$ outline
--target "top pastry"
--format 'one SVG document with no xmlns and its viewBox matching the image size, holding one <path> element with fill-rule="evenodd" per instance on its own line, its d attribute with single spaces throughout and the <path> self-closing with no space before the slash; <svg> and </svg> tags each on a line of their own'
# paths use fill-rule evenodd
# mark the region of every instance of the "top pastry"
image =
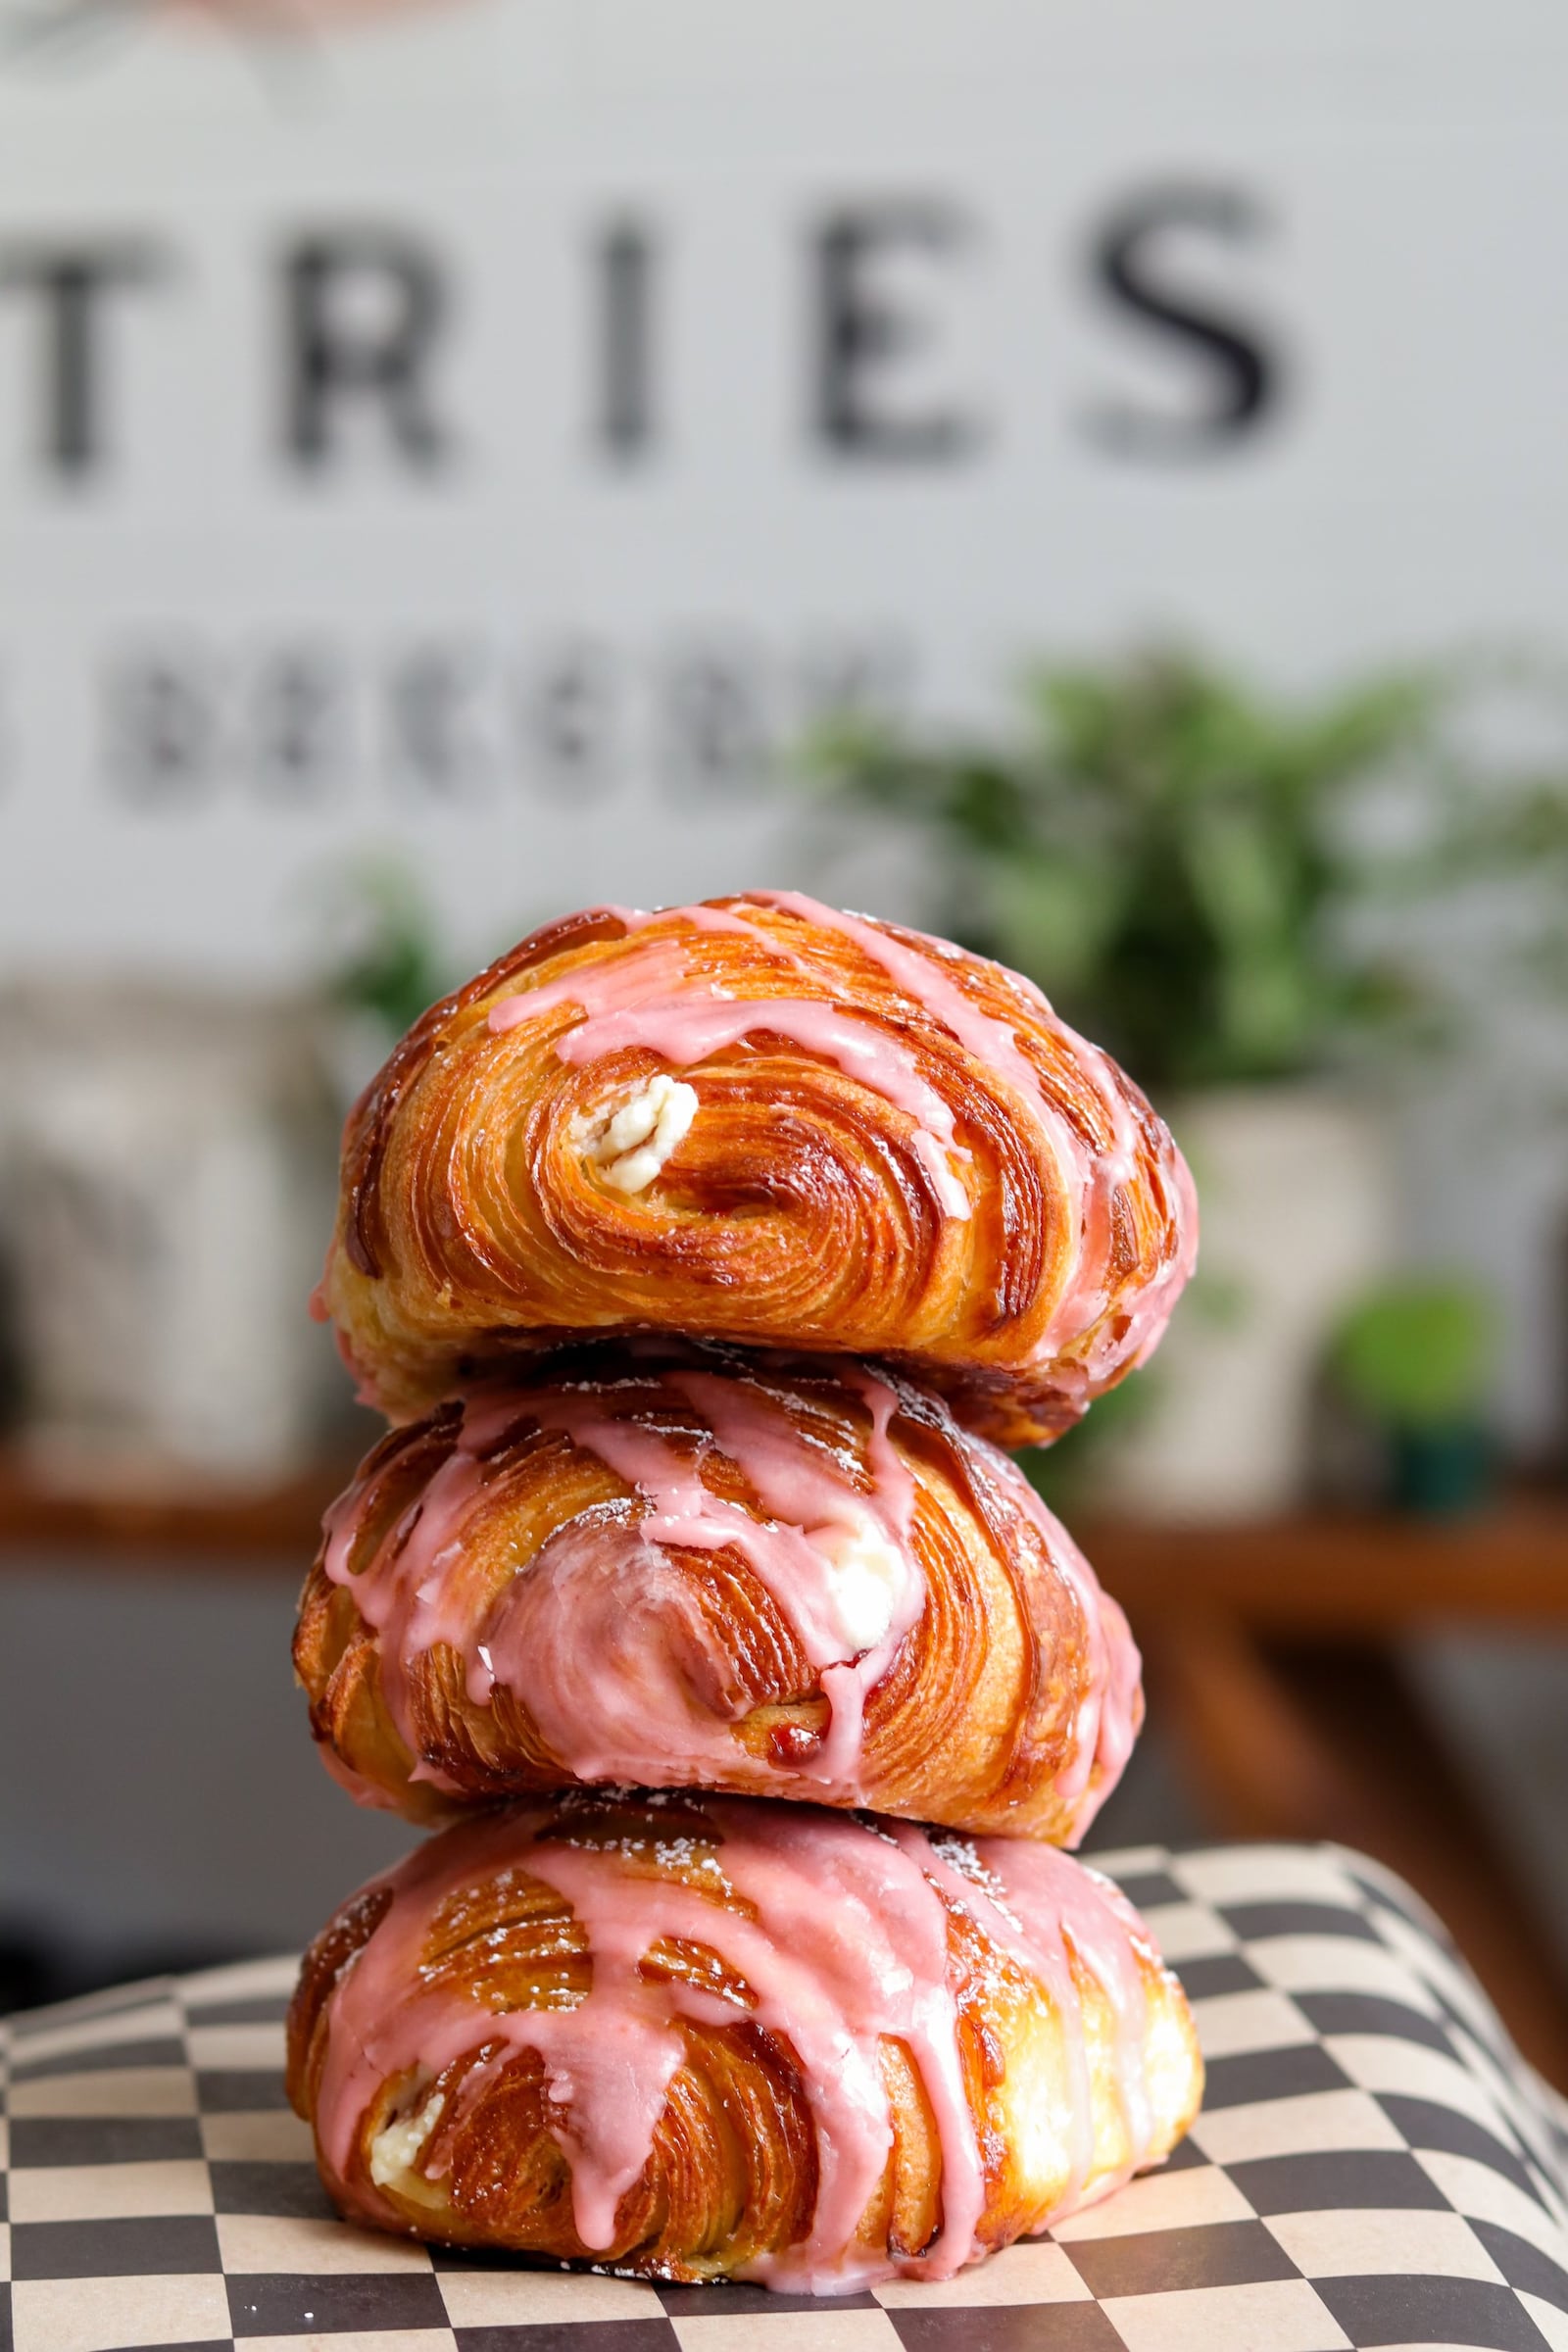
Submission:
<svg viewBox="0 0 1568 2352">
<path fill-rule="evenodd" d="M 652 914 L 602 906 L 548 924 L 420 1018 L 347 1121 L 339 1215 L 318 1298 L 368 1399 L 399 1420 L 515 1355 L 573 1334 L 679 1331 L 742 1344 L 880 1355 L 943 1392 L 960 1418 L 1005 1446 L 1048 1442 L 1153 1348 L 1194 1262 L 1198 1221 L 1190 1176 L 1168 1130 L 1113 1061 L 1060 1021 L 1033 983 L 948 943 L 787 893 L 749 893 Z"/>
</svg>

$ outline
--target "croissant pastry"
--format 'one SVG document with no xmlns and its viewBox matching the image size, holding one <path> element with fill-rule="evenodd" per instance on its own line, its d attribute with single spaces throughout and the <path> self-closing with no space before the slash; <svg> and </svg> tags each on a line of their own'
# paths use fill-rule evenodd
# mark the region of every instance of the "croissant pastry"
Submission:
<svg viewBox="0 0 1568 2352">
<path fill-rule="evenodd" d="M 417 1022 L 349 1117 L 338 1223 L 318 1298 L 369 1402 L 407 1419 L 506 1353 L 580 1332 L 695 1331 L 737 1343 L 884 1355 L 949 1396 L 958 1416 L 1004 1445 L 1038 1443 L 1057 1434 L 1154 1347 L 1196 1254 L 1196 1210 L 1188 1172 L 1167 1130 L 1115 1064 L 1060 1022 L 1032 983 L 946 943 L 783 893 L 754 893 L 653 914 L 598 907 L 546 926 Z"/>
<path fill-rule="evenodd" d="M 690 2281 L 735 2276 L 785 2288 L 845 2292 L 895 2274 L 936 2280 L 1113 2187 L 1169 2151 L 1197 2111 L 1202 2071 L 1185 1999 L 1133 1910 L 1109 1883 L 1053 1848 L 1026 1841 L 963 1839 L 799 1805 L 615 1791 L 496 1812 L 445 1832 L 347 1903 L 307 1954 L 289 2021 L 288 2095 L 314 2130 L 323 2180 L 344 2214 L 385 2230 Z"/>
<path fill-rule="evenodd" d="M 1123 1616 L 1014 1464 L 909 1383 L 843 1359 L 764 1363 L 727 1350 L 646 1341 L 564 1353 L 532 1377 L 454 1399 L 383 1441 L 332 1510 L 302 1601 L 294 1657 L 327 1759 L 358 1795 L 420 1819 L 574 1781 L 708 1787 L 862 1805 L 954 1827 L 1075 1842 L 1121 1773 L 1142 1718 L 1139 1660 Z"/>
</svg>

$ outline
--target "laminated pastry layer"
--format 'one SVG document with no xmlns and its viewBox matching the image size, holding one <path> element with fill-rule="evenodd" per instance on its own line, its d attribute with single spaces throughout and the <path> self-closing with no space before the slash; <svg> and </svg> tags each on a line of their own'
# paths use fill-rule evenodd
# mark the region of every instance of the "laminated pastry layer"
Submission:
<svg viewBox="0 0 1568 2352">
<path fill-rule="evenodd" d="M 735 2277 L 788 2290 L 843 2293 L 895 2275 L 935 2280 L 1101 2195 L 1168 2152 L 1197 2112 L 1202 2073 L 1187 2004 L 1138 1918 L 1110 1883 L 1048 1845 L 923 1833 L 909 1825 L 760 1801 L 615 1792 L 502 1811 L 443 1833 L 346 1905 L 307 1955 L 289 2025 L 289 2096 L 314 2127 L 322 2179 L 345 2215 L 392 2231 L 682 2279 Z"/>
<path fill-rule="evenodd" d="M 1061 1023 L 1032 983 L 948 944 L 787 893 L 756 893 L 656 913 L 599 907 L 549 925 L 422 1017 L 349 1117 L 338 1221 L 318 1299 L 368 1400 L 405 1419 L 506 1356 L 568 1335 L 654 1329 L 894 1358 L 949 1396 L 960 1417 L 1006 1445 L 1056 1435 L 1155 1345 L 1195 1258 L 1198 1219 L 1189 1176 L 1169 1133 L 1115 1063 Z"/>
<path fill-rule="evenodd" d="M 458 1397 L 381 1443 L 333 1509 L 302 1600 L 294 1656 L 327 1763 L 359 1796 L 418 1818 L 573 1782 L 713 1788 L 877 1809 L 951 1826 L 1076 1842 L 1122 1772 L 1142 1718 L 1139 1659 L 1122 1613 L 1015 1465 L 907 1380 L 843 1359 L 755 1359 L 727 1349 L 649 1341 L 563 1352 L 534 1376 Z"/>
</svg>

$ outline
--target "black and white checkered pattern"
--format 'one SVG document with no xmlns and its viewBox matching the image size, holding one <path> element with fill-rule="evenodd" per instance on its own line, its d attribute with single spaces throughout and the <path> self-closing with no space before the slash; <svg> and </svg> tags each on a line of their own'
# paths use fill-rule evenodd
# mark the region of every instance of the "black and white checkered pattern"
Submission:
<svg viewBox="0 0 1568 2352">
<path fill-rule="evenodd" d="M 1343 1849 L 1258 1846 L 1104 1856 L 1187 1983 L 1209 2062 L 1204 2113 L 1171 2163 L 1102 2205 L 940 2287 L 900 2283 L 832 2303 L 740 2287 L 678 2289 L 438 2252 L 359 2232 L 333 2219 L 281 2085 L 281 2028 L 294 1963 L 272 1960 L 151 1984 L 15 2020 L 4 2032 L 8 2138 L 0 2352 L 114 2352 L 239 2345 L 257 2352 L 1330 2352 L 1331 2346 L 1496 2347 L 1498 2352 L 1568 2352 L 1568 2112 L 1523 2065 L 1437 1926 L 1396 1879 Z"/>
</svg>

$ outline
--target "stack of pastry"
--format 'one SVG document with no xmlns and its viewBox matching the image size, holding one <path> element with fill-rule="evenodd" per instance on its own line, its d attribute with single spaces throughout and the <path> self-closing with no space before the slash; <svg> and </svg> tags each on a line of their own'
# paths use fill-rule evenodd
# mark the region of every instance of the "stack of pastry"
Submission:
<svg viewBox="0 0 1568 2352">
<path fill-rule="evenodd" d="M 1049 1441 L 1155 1345 L 1196 1248 L 1191 1183 L 1167 1131 L 1111 1061 L 1061 1024 L 1032 985 L 951 946 L 786 894 L 758 893 L 652 915 L 601 907 L 543 929 L 416 1023 L 348 1121 L 340 1213 L 319 1299 L 364 1393 L 395 1424 L 333 1509 L 303 1597 L 295 1656 L 325 1761 L 359 1799 L 445 1828 L 346 1904 L 307 1956 L 290 2023 L 290 2088 L 341 2210 L 386 2230 L 682 2280 L 736 2277 L 831 2293 L 896 2274 L 938 2279 L 1163 2158 L 1196 2111 L 1201 2071 L 1183 1994 L 1118 1890 L 1068 1855 L 1124 1765 L 1143 1713 L 1138 1657 L 1120 1611 L 1001 1446 Z"/>
</svg>

